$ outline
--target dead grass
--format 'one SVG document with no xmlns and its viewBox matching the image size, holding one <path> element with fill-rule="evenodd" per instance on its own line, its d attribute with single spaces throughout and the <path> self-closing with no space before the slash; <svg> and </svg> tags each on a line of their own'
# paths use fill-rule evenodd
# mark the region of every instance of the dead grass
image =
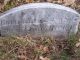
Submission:
<svg viewBox="0 0 80 60">
<path fill-rule="evenodd" d="M 48 37 L 33 37 L 26 35 L 28 36 L 21 36 L 17 37 L 13 36 L 9 37 L 11 36 L 4 37 L 0 37 L 0 60 L 63 60 L 71 58 L 72 54 L 74 56 L 75 54 L 75 56 L 80 56 L 80 50 L 79 52 L 80 48 L 79 49 L 80 46 L 76 47 L 76 49 L 71 49 L 75 47 L 75 45 L 70 45 L 73 44 L 72 40 L 75 42 L 74 39 L 70 39 L 71 40 L 69 44 L 67 40 L 61 41 L 56 41 L 55 39 Z M 78 59 L 79 60 L 80 58 L 78 57 Z M 78 42 L 75 43 L 76 45 L 77 43 Z"/>
</svg>

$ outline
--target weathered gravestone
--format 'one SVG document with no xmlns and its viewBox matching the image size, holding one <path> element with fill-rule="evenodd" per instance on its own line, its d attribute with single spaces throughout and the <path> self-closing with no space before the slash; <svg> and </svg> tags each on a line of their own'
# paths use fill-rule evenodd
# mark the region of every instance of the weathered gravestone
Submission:
<svg viewBox="0 0 80 60">
<path fill-rule="evenodd" d="M 76 34 L 78 30 L 79 18 L 79 14 L 74 10 L 70 8 L 63 6 L 55 4 L 47 3 L 31 3 L 33 4 L 28 4 L 17 7 L 10 10 L 6 12 L 2 15 L 0 17 L 0 30 L 2 35 L 6 35 L 13 34 L 23 35 L 30 34 L 34 36 L 35 35 L 44 35 L 59 36 L 66 36 L 70 33 L 71 35 L 72 33 Z"/>
</svg>

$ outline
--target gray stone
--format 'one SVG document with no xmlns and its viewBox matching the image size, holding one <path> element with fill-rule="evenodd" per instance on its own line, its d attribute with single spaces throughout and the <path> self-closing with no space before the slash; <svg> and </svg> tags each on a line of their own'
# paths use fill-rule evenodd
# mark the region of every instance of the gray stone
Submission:
<svg viewBox="0 0 80 60">
<path fill-rule="evenodd" d="M 44 35 L 59 36 L 67 36 L 68 34 L 72 34 L 72 33 L 76 34 L 78 30 L 78 26 L 80 19 L 79 19 L 80 17 L 78 13 L 74 10 L 70 8 L 63 6 L 55 4 L 47 3 L 31 3 L 33 4 L 28 4 L 17 7 L 5 12 L 4 14 L 0 16 L 0 30 L 2 35 L 16 34 L 21 35 L 31 34 L 32 35 Z"/>
</svg>

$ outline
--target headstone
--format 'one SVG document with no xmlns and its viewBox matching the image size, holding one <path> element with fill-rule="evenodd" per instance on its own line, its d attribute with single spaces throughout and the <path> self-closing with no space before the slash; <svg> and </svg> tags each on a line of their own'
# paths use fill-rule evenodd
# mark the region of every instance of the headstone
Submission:
<svg viewBox="0 0 80 60">
<path fill-rule="evenodd" d="M 80 18 L 79 14 L 74 10 L 70 8 L 63 6 L 55 4 L 49 3 L 32 3 L 30 4 L 22 5 L 18 7 L 17 7 L 5 12 L 4 14 L 0 16 L 0 30 L 2 35 L 7 35 L 12 34 L 23 35 L 30 34 L 34 36 L 35 35 L 44 35 L 59 36 L 67 36 L 68 34 L 72 34 L 72 33 L 76 34 L 78 30 L 78 26 Z"/>
</svg>

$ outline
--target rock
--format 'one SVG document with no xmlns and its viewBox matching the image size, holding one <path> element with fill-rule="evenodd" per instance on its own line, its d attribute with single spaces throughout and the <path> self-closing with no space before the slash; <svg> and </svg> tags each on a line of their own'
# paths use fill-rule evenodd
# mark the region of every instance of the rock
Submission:
<svg viewBox="0 0 80 60">
<path fill-rule="evenodd" d="M 30 34 L 34 36 L 42 35 L 55 36 L 55 37 L 58 36 L 62 36 L 66 37 L 68 34 L 72 34 L 72 33 L 76 34 L 78 30 L 78 26 L 80 18 L 79 20 L 79 16 L 80 17 L 78 13 L 74 10 L 70 8 L 63 6 L 55 4 L 49 3 L 33 3 L 29 4 L 22 5 L 18 7 L 17 7 L 5 12 L 5 14 L 1 15 L 0 18 L 0 28 L 1 34 L 5 35 L 9 35 L 13 34 L 22 35 Z"/>
</svg>

